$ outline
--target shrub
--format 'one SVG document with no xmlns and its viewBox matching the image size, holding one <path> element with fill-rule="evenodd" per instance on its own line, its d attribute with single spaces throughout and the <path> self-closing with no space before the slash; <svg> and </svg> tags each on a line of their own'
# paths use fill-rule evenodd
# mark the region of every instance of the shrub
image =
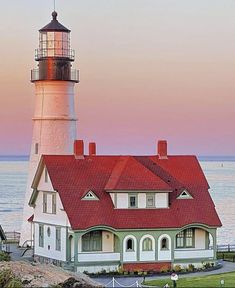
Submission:
<svg viewBox="0 0 235 288">
<path fill-rule="evenodd" d="M 188 270 L 189 272 L 193 272 L 195 270 L 195 266 L 193 264 L 189 264 L 188 266 Z"/>
<path fill-rule="evenodd" d="M 3 261 L 10 261 L 11 259 L 10 255 L 5 252 L 0 251 L 0 262 Z"/>
<path fill-rule="evenodd" d="M 23 288 L 23 284 L 22 283 L 19 279 L 15 278 L 13 279 L 11 279 L 7 285 L 6 288 Z"/>
<path fill-rule="evenodd" d="M 14 277 L 14 276 L 11 270 L 9 269 L 5 269 L 0 272 L 0 287 L 3 288 L 23 288 L 23 285 L 20 279 Z"/>
<path fill-rule="evenodd" d="M 123 266 L 124 265 L 119 265 L 118 270 L 119 274 L 123 274 L 124 271 Z"/>
<path fill-rule="evenodd" d="M 160 272 L 163 273 L 168 272 L 169 271 L 169 267 L 167 265 L 163 265 L 160 269 Z"/>
<path fill-rule="evenodd" d="M 204 269 L 207 269 L 211 267 L 211 263 L 207 262 L 203 264 Z"/>
<path fill-rule="evenodd" d="M 182 269 L 181 265 L 175 265 L 174 268 L 175 273 L 176 272 L 180 272 Z"/>
</svg>

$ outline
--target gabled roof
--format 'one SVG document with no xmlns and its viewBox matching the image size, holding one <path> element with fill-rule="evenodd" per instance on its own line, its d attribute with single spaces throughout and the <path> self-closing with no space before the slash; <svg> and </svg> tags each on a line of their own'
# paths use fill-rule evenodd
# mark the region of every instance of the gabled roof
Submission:
<svg viewBox="0 0 235 288">
<path fill-rule="evenodd" d="M 173 191 L 171 187 L 157 175 L 136 160 L 135 157 L 129 156 L 120 156 L 115 165 L 113 169 L 109 179 L 105 187 L 106 191 L 130 190 L 145 191 L 169 191 L 167 192 Z"/>
<path fill-rule="evenodd" d="M 86 229 L 96 226 L 107 226 L 117 229 L 134 229 L 179 228 L 193 223 L 214 227 L 222 226 L 215 209 L 213 202 L 208 191 L 209 187 L 201 168 L 195 156 L 168 156 L 168 159 L 160 159 L 156 156 L 85 156 L 84 159 L 77 159 L 72 155 L 44 155 L 40 165 L 46 165 L 53 187 L 59 194 L 64 208 L 68 216 L 71 226 L 73 230 Z M 112 187 L 123 187 L 124 183 L 130 189 L 135 189 L 142 185 L 147 189 L 145 175 L 150 182 L 150 187 L 156 188 L 166 184 L 170 187 L 170 209 L 114 209 L 113 203 L 109 194 L 105 189 Z M 83 201 L 82 196 L 89 190 L 95 191 L 99 201 Z M 175 199 L 185 188 L 192 196 L 189 206 L 189 199 Z M 137 184 L 133 182 L 130 175 L 139 181 Z M 42 169 L 38 168 L 38 174 Z M 38 181 L 34 181 L 35 186 Z"/>
</svg>

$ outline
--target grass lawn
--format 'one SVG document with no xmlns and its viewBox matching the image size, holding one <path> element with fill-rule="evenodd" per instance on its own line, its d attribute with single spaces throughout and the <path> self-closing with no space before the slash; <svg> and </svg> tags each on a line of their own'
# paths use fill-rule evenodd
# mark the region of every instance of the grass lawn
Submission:
<svg viewBox="0 0 235 288">
<path fill-rule="evenodd" d="M 201 287 L 199 288 L 209 287 L 214 288 L 219 287 L 235 287 L 235 272 L 229 272 L 231 273 L 226 273 L 214 275 L 205 276 L 197 277 L 180 278 L 180 274 L 179 276 L 179 280 L 177 282 L 177 288 L 186 287 Z M 163 287 L 167 282 L 172 288 L 172 282 L 169 276 L 169 280 L 167 279 L 155 280 L 149 281 L 145 281 L 144 285 L 155 286 Z M 224 280 L 224 284 L 225 285 L 221 286 L 220 282 L 222 278 Z"/>
</svg>

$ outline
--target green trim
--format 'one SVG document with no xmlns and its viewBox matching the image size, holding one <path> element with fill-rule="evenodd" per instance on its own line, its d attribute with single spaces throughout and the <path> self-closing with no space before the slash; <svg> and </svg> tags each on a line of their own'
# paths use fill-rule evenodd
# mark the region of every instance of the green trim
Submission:
<svg viewBox="0 0 235 288">
<path fill-rule="evenodd" d="M 191 223 L 193 224 L 188 224 L 184 226 L 180 227 L 162 228 L 133 228 L 135 229 L 129 228 L 114 228 L 110 226 L 101 225 L 90 227 L 86 229 L 77 229 L 73 230 L 74 232 L 85 233 L 93 230 L 102 229 L 116 233 L 119 232 L 125 232 L 130 233 L 131 231 L 135 232 L 144 231 L 175 231 L 177 235 L 181 230 L 183 230 L 187 228 L 200 228 L 205 230 L 211 233 L 210 231 L 213 229 L 216 229 L 220 227 L 218 226 L 208 226 L 203 224 L 197 223 Z"/>
<path fill-rule="evenodd" d="M 114 193 L 114 207 L 117 208 L 117 193 Z"/>
</svg>

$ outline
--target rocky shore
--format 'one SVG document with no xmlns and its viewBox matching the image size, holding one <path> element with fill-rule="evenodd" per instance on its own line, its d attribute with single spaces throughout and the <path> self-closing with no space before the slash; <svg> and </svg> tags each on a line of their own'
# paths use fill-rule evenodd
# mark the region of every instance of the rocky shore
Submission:
<svg viewBox="0 0 235 288">
<path fill-rule="evenodd" d="M 42 287 L 65 288 L 74 288 L 79 287 L 83 288 L 97 287 L 101 287 L 99 284 L 92 280 L 87 276 L 81 273 L 68 272 L 60 268 L 53 265 L 26 262 L 24 261 L 12 261 L 8 262 L 0 262 L 0 272 L 7 271 L 22 282 L 22 287 Z"/>
</svg>

